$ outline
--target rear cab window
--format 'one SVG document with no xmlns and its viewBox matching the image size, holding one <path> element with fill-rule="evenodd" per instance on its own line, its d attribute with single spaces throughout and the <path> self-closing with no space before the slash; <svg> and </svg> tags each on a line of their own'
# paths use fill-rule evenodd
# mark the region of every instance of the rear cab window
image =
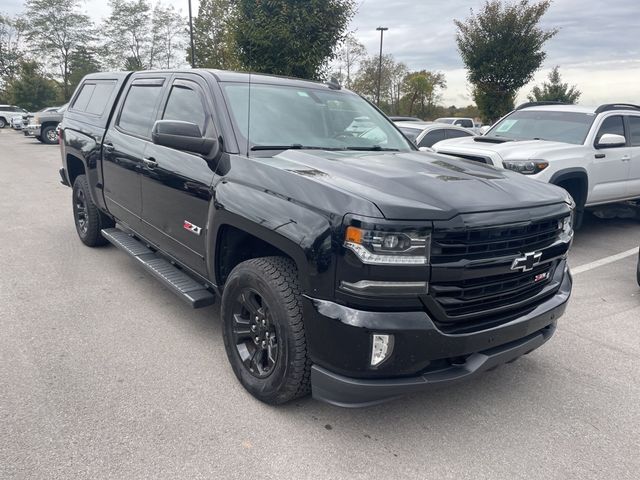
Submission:
<svg viewBox="0 0 640 480">
<path fill-rule="evenodd" d="M 152 126 L 156 118 L 156 114 L 163 91 L 164 79 L 136 79 L 130 86 L 125 99 L 122 105 L 118 119 L 117 126 L 121 131 L 141 137 L 149 139 Z"/>
</svg>

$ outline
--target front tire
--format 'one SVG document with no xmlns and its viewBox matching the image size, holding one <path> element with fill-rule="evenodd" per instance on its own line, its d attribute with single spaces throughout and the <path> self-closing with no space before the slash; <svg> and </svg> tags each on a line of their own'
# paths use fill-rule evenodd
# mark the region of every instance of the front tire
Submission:
<svg viewBox="0 0 640 480">
<path fill-rule="evenodd" d="M 222 307 L 223 334 L 226 351 L 233 370 L 240 383 L 257 399 L 268 404 L 281 404 L 308 394 L 310 390 L 310 371 L 311 363 L 308 357 L 302 314 L 302 306 L 297 269 L 291 260 L 281 257 L 263 257 L 242 262 L 234 268 L 227 280 L 222 297 Z"/>
<path fill-rule="evenodd" d="M 81 241 L 86 245 L 90 247 L 102 246 L 108 243 L 101 233 L 102 228 L 112 228 L 115 224 L 113 221 L 98 209 L 91 199 L 88 182 L 85 175 L 79 175 L 75 180 L 73 186 L 73 212 L 76 230 Z"/>
<path fill-rule="evenodd" d="M 0 129 L 1 129 L 5 128 L 6 124 L 6 120 L 5 119 L 0 117 Z"/>
<path fill-rule="evenodd" d="M 46 144 L 54 144 L 58 143 L 58 136 L 56 126 L 47 126 L 42 130 L 41 137 L 41 141 Z"/>
</svg>

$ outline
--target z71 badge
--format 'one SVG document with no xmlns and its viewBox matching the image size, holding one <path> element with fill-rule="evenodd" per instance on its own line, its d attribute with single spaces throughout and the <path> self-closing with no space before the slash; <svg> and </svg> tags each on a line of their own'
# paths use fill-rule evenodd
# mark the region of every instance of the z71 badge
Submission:
<svg viewBox="0 0 640 480">
<path fill-rule="evenodd" d="M 201 227 L 199 227 L 195 225 L 190 222 L 185 220 L 183 223 L 183 228 L 199 236 L 201 232 Z"/>
</svg>

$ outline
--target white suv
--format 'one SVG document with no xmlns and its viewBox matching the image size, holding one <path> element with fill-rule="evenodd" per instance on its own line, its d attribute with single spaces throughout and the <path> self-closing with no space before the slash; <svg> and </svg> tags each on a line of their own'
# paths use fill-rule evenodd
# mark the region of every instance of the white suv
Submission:
<svg viewBox="0 0 640 480">
<path fill-rule="evenodd" d="M 17 117 L 21 119 L 23 114 L 27 113 L 27 111 L 19 107 L 12 105 L 0 105 L 0 129 L 12 123 L 12 118 Z"/>
<path fill-rule="evenodd" d="M 483 137 L 463 138 L 442 141 L 432 146 L 436 152 L 460 157 L 516 171 L 536 179 L 563 187 L 571 194 L 576 204 L 576 226 L 580 225 L 585 207 L 631 200 L 640 200 L 640 106 L 625 104 L 608 104 L 593 108 L 544 102 L 522 104 L 494 125 Z"/>
</svg>

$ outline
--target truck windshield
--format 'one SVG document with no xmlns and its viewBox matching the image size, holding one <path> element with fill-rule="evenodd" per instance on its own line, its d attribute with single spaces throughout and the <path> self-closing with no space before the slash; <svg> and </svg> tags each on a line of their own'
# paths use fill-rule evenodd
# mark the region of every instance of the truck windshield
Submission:
<svg viewBox="0 0 640 480">
<path fill-rule="evenodd" d="M 346 91 L 293 85 L 276 85 L 252 83 L 249 90 L 249 83 L 222 83 L 223 91 L 236 129 L 243 142 L 247 142 L 252 151 L 278 150 L 288 148 L 305 148 L 335 150 L 378 150 L 407 151 L 415 149 L 386 118 L 359 96 Z"/>
<path fill-rule="evenodd" d="M 484 136 L 491 137 L 504 138 L 510 140 L 545 140 L 576 144 L 583 144 L 595 118 L 594 114 L 575 112 L 569 112 L 538 110 L 530 110 L 528 111 L 515 111 L 492 127 Z"/>
</svg>

